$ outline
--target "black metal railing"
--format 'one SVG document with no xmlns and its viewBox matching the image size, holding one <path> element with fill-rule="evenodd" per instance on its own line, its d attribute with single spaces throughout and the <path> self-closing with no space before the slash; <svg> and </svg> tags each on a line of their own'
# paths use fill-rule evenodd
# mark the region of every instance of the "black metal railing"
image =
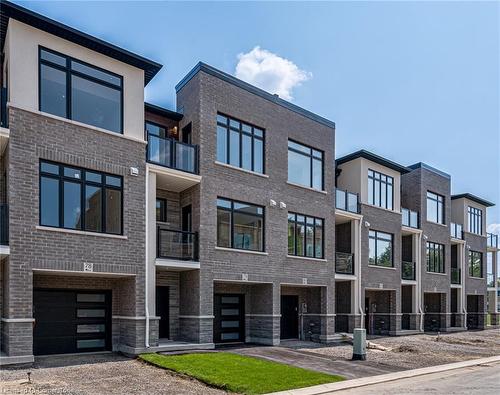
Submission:
<svg viewBox="0 0 500 395">
<path fill-rule="evenodd" d="M 3 87 L 0 90 L 0 126 L 4 128 L 8 128 L 8 120 L 7 99 L 7 88 Z"/>
<path fill-rule="evenodd" d="M 9 243 L 9 226 L 8 205 L 6 204 L 0 204 L 0 244 L 3 245 L 8 245 Z"/>
<path fill-rule="evenodd" d="M 354 260 L 354 256 L 352 253 L 336 252 L 335 255 L 335 272 L 341 274 L 348 274 L 353 275 L 354 273 L 354 263 L 353 265 Z"/>
<path fill-rule="evenodd" d="M 169 229 L 161 225 L 157 225 L 157 258 L 173 259 L 180 260 L 187 260 L 198 261 L 198 233 L 194 232 L 182 231 Z"/>
<path fill-rule="evenodd" d="M 463 225 L 451 222 L 450 225 L 450 236 L 456 239 L 463 239 Z"/>
<path fill-rule="evenodd" d="M 499 245 L 498 240 L 498 235 L 490 233 L 487 233 L 487 246 L 490 247 L 494 248 L 498 248 Z"/>
<path fill-rule="evenodd" d="M 197 145 L 188 144 L 169 138 L 164 138 L 148 133 L 147 160 L 148 162 L 156 164 L 178 170 L 195 174 L 199 174 L 198 163 L 199 150 Z"/>
<path fill-rule="evenodd" d="M 409 209 L 403 208 L 401 208 L 402 216 L 402 225 L 405 226 L 418 229 L 419 227 L 419 217 L 418 212 Z"/>
<path fill-rule="evenodd" d="M 460 268 L 452 267 L 451 270 L 451 283 L 454 284 L 461 284 L 461 270 Z"/>
<path fill-rule="evenodd" d="M 402 279 L 407 280 L 415 280 L 415 276 L 416 272 L 415 267 L 415 262 L 410 262 L 402 261 L 402 270 L 401 275 L 402 273 Z"/>
<path fill-rule="evenodd" d="M 354 213 L 359 213 L 360 211 L 358 194 L 353 193 L 342 190 L 337 188 L 335 198 L 335 207 L 338 209 Z"/>
<path fill-rule="evenodd" d="M 492 273 L 487 273 L 487 287 L 493 288 L 494 286 L 495 288 L 495 281 L 494 274 Z"/>
</svg>

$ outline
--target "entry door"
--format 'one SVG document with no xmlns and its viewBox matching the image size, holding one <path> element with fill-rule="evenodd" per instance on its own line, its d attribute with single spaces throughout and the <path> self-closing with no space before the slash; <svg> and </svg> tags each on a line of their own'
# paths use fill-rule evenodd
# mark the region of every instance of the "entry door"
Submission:
<svg viewBox="0 0 500 395">
<path fill-rule="evenodd" d="M 159 339 L 165 339 L 169 338 L 169 286 L 156 286 L 156 316 L 160 316 L 159 325 Z"/>
<path fill-rule="evenodd" d="M 215 316 L 214 325 L 214 343 L 225 343 L 244 342 L 245 334 L 244 295 L 238 294 L 215 294 L 214 299 L 214 312 Z"/>
<path fill-rule="evenodd" d="M 281 295 L 281 339 L 297 339 L 298 337 L 298 295 Z"/>
<path fill-rule="evenodd" d="M 33 314 L 35 321 L 33 332 L 33 351 L 35 355 L 42 355 L 110 350 L 111 346 L 111 291 L 85 291 L 36 289 L 33 293 Z"/>
</svg>

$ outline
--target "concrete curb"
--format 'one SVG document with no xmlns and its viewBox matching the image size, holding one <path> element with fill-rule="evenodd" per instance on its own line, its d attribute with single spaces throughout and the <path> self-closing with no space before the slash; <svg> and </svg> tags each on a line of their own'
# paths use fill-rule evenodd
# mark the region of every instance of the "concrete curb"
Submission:
<svg viewBox="0 0 500 395">
<path fill-rule="evenodd" d="M 318 395 L 343 390 L 361 387 L 376 384 L 424 375 L 468 367 L 491 363 L 500 362 L 500 355 L 496 356 L 460 362 L 423 368 L 392 373 L 349 380 L 328 384 L 319 385 L 298 389 L 271 393 L 274 395 Z"/>
</svg>

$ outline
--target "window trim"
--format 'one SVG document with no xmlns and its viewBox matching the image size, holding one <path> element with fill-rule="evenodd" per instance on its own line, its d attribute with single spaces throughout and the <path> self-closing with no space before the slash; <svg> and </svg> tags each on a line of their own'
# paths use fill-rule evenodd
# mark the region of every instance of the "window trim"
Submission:
<svg viewBox="0 0 500 395">
<path fill-rule="evenodd" d="M 446 260 L 445 248 L 446 248 L 444 244 L 439 243 L 430 241 L 426 241 L 426 272 L 430 273 L 445 274 L 446 274 L 446 265 L 445 258 Z M 430 270 L 431 269 L 430 260 L 430 256 L 431 256 L 429 252 L 431 248 L 431 246 L 434 251 L 441 249 L 442 253 L 442 271 Z M 434 259 L 433 264 L 433 269 L 436 269 L 436 262 Z"/>
<path fill-rule="evenodd" d="M 480 251 L 470 250 L 468 252 L 468 273 L 469 277 L 479 279 L 483 279 L 484 277 L 483 262 L 484 264 L 483 257 L 484 253 Z M 474 255 L 478 255 L 480 259 L 480 275 L 479 277 L 474 275 L 473 272 L 471 263 L 473 259 L 471 259 Z"/>
<path fill-rule="evenodd" d="M 394 190 L 395 186 L 394 177 L 388 175 L 372 169 L 368 167 L 368 180 L 367 178 L 368 185 L 371 178 L 373 186 L 371 192 L 367 184 L 368 204 L 373 206 L 389 210 L 394 211 Z M 375 195 L 376 188 L 375 186 L 376 180 L 379 184 L 379 198 L 380 204 L 375 204 Z M 391 208 L 388 207 L 389 199 L 388 189 L 390 184 L 392 187 L 392 192 L 390 198 L 391 204 Z M 385 186 L 385 194 L 386 198 L 385 200 L 385 204 L 382 204 L 382 189 L 384 184 Z M 382 176 L 386 177 L 386 181 L 382 181 Z M 378 179 L 374 176 L 377 174 L 380 175 Z M 370 203 L 370 195 L 372 199 L 372 203 Z M 369 173 L 373 173 L 373 176 Z M 391 181 L 389 184 L 389 178 Z"/>
<path fill-rule="evenodd" d="M 38 204 L 39 212 L 39 226 L 49 228 L 62 229 L 79 232 L 87 232 L 95 234 L 101 234 L 119 236 L 124 236 L 124 180 L 123 176 L 95 170 L 87 169 L 67 164 L 56 162 L 50 160 L 40 159 L 38 168 L 39 172 L 38 176 L 39 182 L 39 200 Z M 59 226 L 42 224 L 42 211 L 41 207 L 42 191 L 42 177 L 50 178 L 58 181 L 58 193 L 59 205 L 58 209 L 59 221 Z M 80 184 L 81 229 L 68 228 L 64 226 L 64 182 L 67 181 Z M 85 227 L 86 223 L 85 219 L 85 190 L 87 185 L 100 187 L 102 196 L 101 207 L 101 231 L 87 230 Z M 121 191 L 120 214 L 120 233 L 106 232 L 106 190 Z M 64 176 L 64 167 L 69 167 L 80 171 L 82 175 L 80 179 L 75 179 L 70 177 Z M 103 181 L 100 183 L 86 180 L 86 172 L 97 173 L 101 175 Z M 58 175 L 42 171 L 42 163 L 58 166 Z M 106 176 L 120 178 L 121 182 L 121 187 L 106 184 L 105 179 Z"/>
<path fill-rule="evenodd" d="M 266 129 L 251 123 L 239 119 L 218 111 L 216 114 L 216 153 L 215 157 L 218 162 L 244 170 L 259 174 L 266 175 Z M 226 147 L 226 162 L 220 161 L 217 157 L 217 128 L 218 126 L 226 128 L 226 139 L 225 143 Z M 230 154 L 231 150 L 230 143 L 230 135 L 231 130 L 239 132 L 239 165 L 230 164 Z M 247 169 L 243 167 L 243 134 L 251 138 L 251 169 Z M 262 141 L 262 173 L 255 170 L 255 155 L 254 142 L 256 140 Z M 242 124 L 249 125 L 252 129 L 251 133 L 243 131 Z M 228 120 L 225 125 L 217 120 L 218 115 L 224 117 Z M 230 125 L 231 120 L 237 122 L 241 125 L 238 130 Z M 262 137 L 256 136 L 254 132 L 254 128 L 262 131 Z"/>
<path fill-rule="evenodd" d="M 302 186 L 315 190 L 325 191 L 325 151 L 324 151 L 290 138 L 287 138 L 287 174 L 288 172 L 289 156 L 288 154 L 290 150 L 295 153 L 303 155 L 305 157 L 310 159 L 310 171 L 309 178 L 310 176 L 310 181 L 309 185 L 305 185 L 297 183 L 288 179 L 288 174 L 287 179 L 288 183 L 295 185 Z M 321 189 L 315 188 L 313 185 L 313 162 L 316 158 L 316 160 L 320 159 L 321 161 Z M 289 147 L 289 142 L 300 145 L 311 150 L 309 155 L 305 153 L 305 152 Z M 315 151 L 321 152 L 321 159 L 316 157 L 311 153 Z"/>
<path fill-rule="evenodd" d="M 483 210 L 479 208 L 472 206 L 468 205 L 467 213 L 468 217 L 468 232 L 478 235 L 483 235 Z M 474 218 L 474 221 L 471 220 Z"/>
<path fill-rule="evenodd" d="M 263 206 L 239 200 L 232 199 L 221 196 L 217 196 L 216 201 L 216 210 L 218 211 L 219 209 L 230 213 L 230 233 L 229 237 L 230 245 L 229 247 L 221 246 L 218 245 L 218 230 L 217 219 L 216 222 L 217 229 L 216 234 L 216 248 L 224 248 L 233 250 L 257 252 L 266 253 L 265 242 L 265 207 Z M 254 216 L 262 218 L 262 250 L 249 249 L 245 249 L 239 248 L 234 247 L 234 204 L 237 203 L 258 207 L 262 209 L 262 215 L 255 214 Z M 227 201 L 231 203 L 231 208 L 219 207 L 217 203 L 219 199 Z"/>
<path fill-rule="evenodd" d="M 434 192 L 427 190 L 426 193 L 426 218 L 427 222 L 439 224 L 444 225 L 445 223 L 445 198 L 444 196 Z M 438 222 L 432 221 L 429 217 L 429 213 L 427 209 L 428 204 L 427 203 L 429 199 L 436 203 L 437 207 L 436 218 L 438 218 Z M 441 203 L 442 207 L 441 211 L 442 213 L 441 218 L 439 218 L 439 206 Z M 428 195 L 433 195 L 436 197 L 435 198 L 431 196 L 431 197 Z"/>
<path fill-rule="evenodd" d="M 43 112 L 41 108 L 42 104 L 41 100 L 42 92 L 41 86 L 42 82 L 41 74 L 43 65 L 65 72 L 66 76 L 66 116 L 63 118 L 109 131 L 113 133 L 124 134 L 124 91 L 123 76 L 102 68 L 53 50 L 40 45 L 38 47 L 38 111 Z M 71 111 L 72 105 L 72 76 L 74 75 L 80 78 L 120 91 L 120 126 L 119 131 L 110 130 L 102 127 L 73 119 Z M 120 80 L 120 86 L 113 84 L 72 69 L 71 64 L 72 61 L 76 62 L 88 67 L 115 77 Z M 64 66 L 42 59 L 42 51 L 44 51 L 65 58 L 66 64 Z M 58 116 L 55 113 L 50 115 Z"/>
<path fill-rule="evenodd" d="M 373 266 L 385 268 L 394 268 L 394 234 L 382 231 L 375 230 L 373 229 L 369 229 L 368 234 L 368 240 L 369 242 L 371 238 L 375 240 L 375 259 L 374 263 L 370 263 L 370 257 L 369 244 L 368 247 L 368 265 L 373 267 Z M 377 242 L 379 233 L 386 235 L 389 235 L 391 238 L 391 264 L 390 266 L 380 265 L 377 263 L 378 251 Z M 370 237 L 370 232 L 374 232 L 375 234 L 375 238 Z M 383 241 L 387 241 L 388 240 L 382 239 Z"/>
<path fill-rule="evenodd" d="M 295 257 L 325 260 L 325 218 L 316 217 L 299 213 L 293 212 L 287 212 L 287 255 Z M 306 229 L 307 225 L 307 220 L 308 218 L 313 220 L 313 256 L 306 255 L 307 240 L 306 233 L 304 233 L 304 242 L 303 249 L 304 255 L 298 255 L 297 250 L 297 224 L 303 224 Z M 322 241 L 321 256 L 316 256 L 316 220 L 322 220 L 322 232 L 321 230 Z M 294 223 L 294 251 L 292 254 L 288 250 L 288 227 L 290 223 Z M 304 216 L 304 222 L 297 222 L 297 216 Z M 294 220 L 292 221 L 288 219 L 288 215 L 294 215 Z"/>
</svg>

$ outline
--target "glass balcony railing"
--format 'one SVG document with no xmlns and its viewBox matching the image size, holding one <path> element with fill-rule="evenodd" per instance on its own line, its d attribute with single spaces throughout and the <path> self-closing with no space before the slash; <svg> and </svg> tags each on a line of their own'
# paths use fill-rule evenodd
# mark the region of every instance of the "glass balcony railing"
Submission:
<svg viewBox="0 0 500 395">
<path fill-rule="evenodd" d="M 419 217 L 418 212 L 410 210 L 405 208 L 401 208 L 402 216 L 402 225 L 405 226 L 418 229 L 419 227 Z"/>
<path fill-rule="evenodd" d="M 463 225 L 451 222 L 450 225 L 450 234 L 452 238 L 463 240 Z"/>
<path fill-rule="evenodd" d="M 451 283 L 454 284 L 461 284 L 461 270 L 460 268 L 452 267 L 451 270 Z"/>
<path fill-rule="evenodd" d="M 487 246 L 493 248 L 498 248 L 499 246 L 498 239 L 498 235 L 490 233 L 487 233 Z"/>
<path fill-rule="evenodd" d="M 179 141 L 169 138 L 164 138 L 148 133 L 147 160 L 149 162 L 174 169 L 191 173 L 198 174 L 198 146 L 179 142 Z"/>
<path fill-rule="evenodd" d="M 8 205 L 6 204 L 0 204 L 0 245 L 8 245 L 9 243 L 9 226 Z"/>
<path fill-rule="evenodd" d="M 360 213 L 359 204 L 359 199 L 357 194 L 345 191 L 337 188 L 336 190 L 335 201 L 336 208 L 342 210 L 354 213 Z"/>
<path fill-rule="evenodd" d="M 495 283 L 494 274 L 492 273 L 487 273 L 487 287 L 493 288 L 495 287 Z"/>
<path fill-rule="evenodd" d="M 340 252 L 336 252 L 335 255 L 335 269 L 336 273 L 341 274 L 346 274 L 353 275 L 354 273 L 354 267 L 353 262 L 354 262 L 353 258 L 353 254 L 349 253 Z"/>
<path fill-rule="evenodd" d="M 415 263 L 413 262 L 409 262 L 403 261 L 402 264 L 402 279 L 407 280 L 415 280 L 415 271 Z"/>
<path fill-rule="evenodd" d="M 157 225 L 157 258 L 198 261 L 198 234 L 195 232 L 191 232 L 168 229 L 161 225 Z"/>
</svg>

